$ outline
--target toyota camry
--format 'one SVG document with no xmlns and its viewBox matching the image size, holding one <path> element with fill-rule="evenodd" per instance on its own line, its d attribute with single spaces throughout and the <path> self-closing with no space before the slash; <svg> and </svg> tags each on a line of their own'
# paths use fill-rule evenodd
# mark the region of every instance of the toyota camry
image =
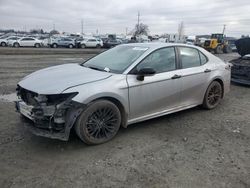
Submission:
<svg viewBox="0 0 250 188">
<path fill-rule="evenodd" d="M 71 131 L 73 128 L 81 140 L 88 144 L 100 144 L 111 140 L 117 133 L 120 127 L 126 127 L 131 124 L 143 121 L 197 106 L 201 106 L 206 109 L 213 109 L 218 105 L 230 88 L 230 78 L 231 70 L 230 65 L 203 49 L 198 47 L 181 44 L 155 43 L 137 43 L 120 45 L 104 52 L 80 64 L 68 64 L 50 67 L 35 72 L 27 76 L 20 81 L 17 86 L 17 94 L 19 99 L 16 103 L 16 109 L 24 117 L 25 123 L 34 134 L 55 139 L 68 140 Z"/>
</svg>

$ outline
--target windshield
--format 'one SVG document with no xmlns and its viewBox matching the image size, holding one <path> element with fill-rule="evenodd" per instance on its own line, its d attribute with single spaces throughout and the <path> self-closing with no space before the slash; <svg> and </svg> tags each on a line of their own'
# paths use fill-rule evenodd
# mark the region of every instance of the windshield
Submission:
<svg viewBox="0 0 250 188">
<path fill-rule="evenodd" d="M 94 68 L 110 72 L 118 73 L 122 73 L 124 71 L 148 49 L 147 47 L 138 47 L 125 45 L 121 45 L 113 48 L 94 57 L 82 64 L 82 65 L 90 68 Z"/>
</svg>

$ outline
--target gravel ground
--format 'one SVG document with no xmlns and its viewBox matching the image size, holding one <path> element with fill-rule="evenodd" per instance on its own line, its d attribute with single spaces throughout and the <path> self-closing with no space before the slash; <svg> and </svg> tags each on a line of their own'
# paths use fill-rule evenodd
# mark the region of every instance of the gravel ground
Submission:
<svg viewBox="0 0 250 188">
<path fill-rule="evenodd" d="M 0 178 L 0 187 L 33 187 L 144 187 L 188 187 L 192 188 L 209 187 L 215 188 L 219 187 L 246 188 L 250 187 L 250 88 L 239 85 L 232 85 L 230 92 L 216 109 L 209 111 L 195 108 L 129 126 L 127 129 L 121 129 L 116 137 L 111 141 L 105 144 L 91 147 L 85 145 L 72 133 L 68 142 L 60 141 L 34 136 L 23 128 L 18 115 L 14 110 L 14 104 L 6 101 L 0 101 L 0 165 L 1 169 Z M 36 70 L 53 65 L 74 62 L 81 62 L 94 54 L 84 54 L 30 55 L 0 55 L 0 94 L 6 94 L 13 93 L 17 82 L 26 75 Z M 229 60 L 238 56 L 237 54 L 220 55 L 221 59 Z"/>
</svg>

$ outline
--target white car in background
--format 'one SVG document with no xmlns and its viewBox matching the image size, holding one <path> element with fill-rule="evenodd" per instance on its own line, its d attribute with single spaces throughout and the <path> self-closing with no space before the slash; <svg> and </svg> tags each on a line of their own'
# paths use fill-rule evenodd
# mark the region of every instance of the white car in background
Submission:
<svg viewBox="0 0 250 188">
<path fill-rule="evenodd" d="M 3 47 L 8 45 L 9 41 L 15 40 L 13 41 L 17 40 L 19 40 L 17 39 L 21 37 L 13 36 L 9 36 L 7 37 L 0 38 L 0 45 L 3 46 Z"/>
<path fill-rule="evenodd" d="M 38 48 L 42 46 L 42 41 L 38 39 L 31 37 L 22 37 L 13 44 L 14 47 L 34 47 Z"/>
<path fill-rule="evenodd" d="M 7 42 L 7 46 L 13 46 L 15 42 L 16 42 L 22 37 L 13 36 L 12 37 L 8 37 Z"/>
<path fill-rule="evenodd" d="M 89 48 L 99 48 L 103 47 L 103 41 L 101 39 L 91 38 L 86 38 L 88 39 L 83 39 L 85 40 L 81 41 L 81 46 L 80 44 L 81 48 L 91 47 Z"/>
<path fill-rule="evenodd" d="M 0 38 L 0 46 L 6 46 L 7 45 L 7 41 L 5 37 L 1 37 L 3 38 Z"/>
</svg>

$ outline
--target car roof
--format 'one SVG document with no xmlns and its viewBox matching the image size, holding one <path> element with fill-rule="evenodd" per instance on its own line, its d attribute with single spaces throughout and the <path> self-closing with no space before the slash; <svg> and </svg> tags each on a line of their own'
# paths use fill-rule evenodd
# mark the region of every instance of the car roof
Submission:
<svg viewBox="0 0 250 188">
<path fill-rule="evenodd" d="M 150 42 L 148 43 L 133 43 L 125 44 L 123 45 L 138 47 L 143 47 L 152 49 L 152 50 L 164 47 L 176 46 L 191 47 L 193 48 L 200 49 L 199 47 L 192 45 L 177 43 L 169 43 L 153 42 L 152 43 Z"/>
</svg>

